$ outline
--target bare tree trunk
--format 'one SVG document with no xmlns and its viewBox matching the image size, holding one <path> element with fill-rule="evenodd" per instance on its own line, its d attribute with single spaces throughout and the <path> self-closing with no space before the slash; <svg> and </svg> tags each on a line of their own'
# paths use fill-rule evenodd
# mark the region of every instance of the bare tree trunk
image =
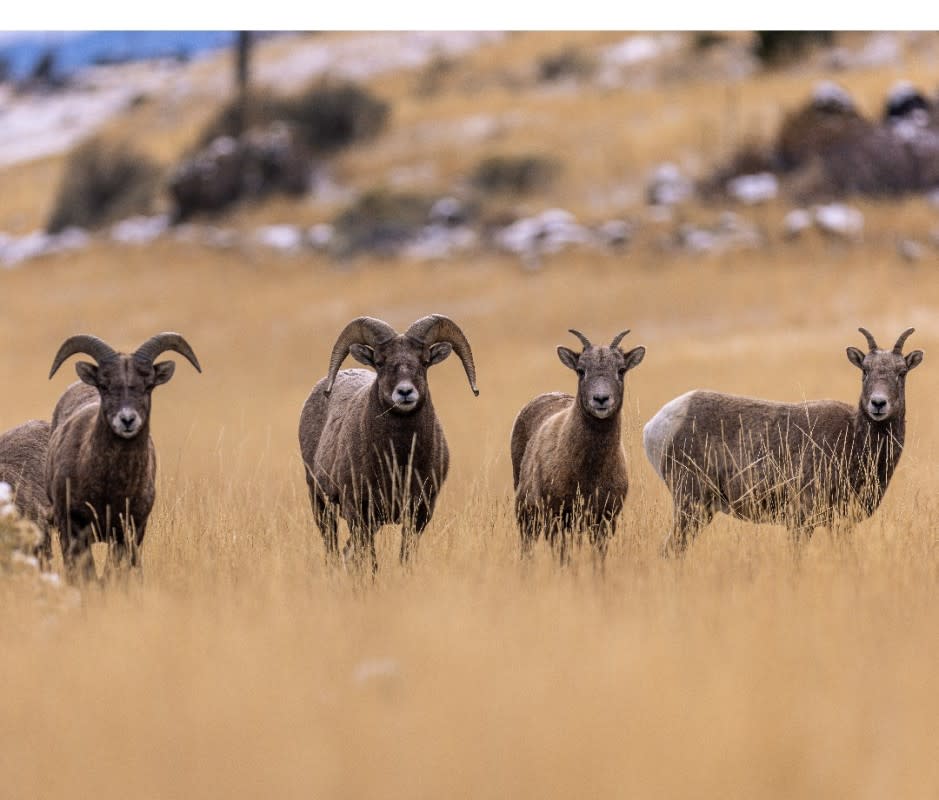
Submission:
<svg viewBox="0 0 939 800">
<path fill-rule="evenodd" d="M 238 110 L 238 125 L 239 133 L 243 133 L 249 124 L 249 98 L 250 59 L 253 40 L 252 31 L 238 31 L 236 45 L 236 65 L 235 63 Z"/>
</svg>

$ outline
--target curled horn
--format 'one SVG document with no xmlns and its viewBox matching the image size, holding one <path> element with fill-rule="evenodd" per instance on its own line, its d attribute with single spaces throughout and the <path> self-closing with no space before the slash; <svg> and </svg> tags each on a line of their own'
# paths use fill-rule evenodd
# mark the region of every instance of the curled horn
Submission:
<svg viewBox="0 0 939 800">
<path fill-rule="evenodd" d="M 866 339 L 871 352 L 873 352 L 878 349 L 877 344 L 873 336 L 869 331 L 862 327 L 858 329 L 860 333 L 865 336 Z"/>
<path fill-rule="evenodd" d="M 333 347 L 330 360 L 327 385 L 325 391 L 327 397 L 331 393 L 337 372 L 350 350 L 351 344 L 364 344 L 374 347 L 393 338 L 396 334 L 393 328 L 382 320 L 365 316 L 350 321 L 340 334 Z"/>
<path fill-rule="evenodd" d="M 117 352 L 101 339 L 92 335 L 75 335 L 66 339 L 59 349 L 54 359 L 49 375 L 50 380 L 64 361 L 70 356 L 77 353 L 87 354 L 101 364 L 113 359 L 117 356 Z"/>
<path fill-rule="evenodd" d="M 902 349 L 905 342 L 908 337 L 914 332 L 915 328 L 908 328 L 900 335 L 893 349 L 893 353 L 902 354 Z"/>
<path fill-rule="evenodd" d="M 623 331 L 614 337 L 610 345 L 610 348 L 613 349 L 617 348 L 621 341 L 626 335 L 630 333 L 630 329 L 628 329 Z"/>
<path fill-rule="evenodd" d="M 450 343 L 462 362 L 469 384 L 475 396 L 480 395 L 476 383 L 476 374 L 473 356 L 469 343 L 460 327 L 448 317 L 440 314 L 432 314 L 415 321 L 407 331 L 405 335 L 421 342 L 426 346 L 439 342 L 445 342 Z"/>
<path fill-rule="evenodd" d="M 569 329 L 569 332 L 577 337 L 581 342 L 584 349 L 585 350 L 592 347 L 591 342 L 580 332 L 574 329 Z"/>
<path fill-rule="evenodd" d="M 172 332 L 164 332 L 151 337 L 138 348 L 133 355 L 134 359 L 152 365 L 157 356 L 166 351 L 171 350 L 181 354 L 190 362 L 197 371 L 201 373 L 201 367 L 195 354 L 190 346 L 180 334 Z"/>
</svg>

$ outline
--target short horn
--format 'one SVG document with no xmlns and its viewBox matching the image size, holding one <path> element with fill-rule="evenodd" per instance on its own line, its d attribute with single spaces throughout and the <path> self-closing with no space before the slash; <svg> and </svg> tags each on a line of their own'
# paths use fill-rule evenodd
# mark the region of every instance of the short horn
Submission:
<svg viewBox="0 0 939 800">
<path fill-rule="evenodd" d="M 626 335 L 630 333 L 630 329 L 626 329 L 614 337 L 610 345 L 610 349 L 614 349 L 618 347 L 621 341 Z"/>
<path fill-rule="evenodd" d="M 465 335 L 459 326 L 449 318 L 440 314 L 432 314 L 415 321 L 404 335 L 419 341 L 427 347 L 439 341 L 450 343 L 461 360 L 470 386 L 475 396 L 480 395 L 476 383 L 476 371 L 471 348 Z"/>
<path fill-rule="evenodd" d="M 902 349 L 905 342 L 908 337 L 914 332 L 915 328 L 908 328 L 900 335 L 895 345 L 894 344 L 893 352 L 897 354 L 902 354 Z"/>
<path fill-rule="evenodd" d="M 142 344 L 135 352 L 133 356 L 136 360 L 152 364 L 158 355 L 168 350 L 176 352 L 184 356 L 193 366 L 201 374 L 201 367 L 195 354 L 191 347 L 180 334 L 172 332 L 163 332 L 152 337 Z"/>
<path fill-rule="evenodd" d="M 336 376 L 343 361 L 349 353 L 352 344 L 364 344 L 374 347 L 393 338 L 396 334 L 393 328 L 384 321 L 366 316 L 361 316 L 349 322 L 340 334 L 333 347 L 330 359 L 327 383 L 325 392 L 327 396 L 331 393 Z"/>
<path fill-rule="evenodd" d="M 582 345 L 585 350 L 592 347 L 591 342 L 580 332 L 574 329 L 569 329 L 569 332 L 577 337 L 581 341 Z"/>
<path fill-rule="evenodd" d="M 872 352 L 878 349 L 877 344 L 872 334 L 865 328 L 862 327 L 857 330 L 864 335 L 867 340 L 868 345 L 871 352 Z"/>
<path fill-rule="evenodd" d="M 54 359 L 49 375 L 50 380 L 64 361 L 72 355 L 79 353 L 87 354 L 93 358 L 100 364 L 115 358 L 117 354 L 115 350 L 98 337 L 91 335 L 76 335 L 66 339 L 59 349 Z"/>
</svg>

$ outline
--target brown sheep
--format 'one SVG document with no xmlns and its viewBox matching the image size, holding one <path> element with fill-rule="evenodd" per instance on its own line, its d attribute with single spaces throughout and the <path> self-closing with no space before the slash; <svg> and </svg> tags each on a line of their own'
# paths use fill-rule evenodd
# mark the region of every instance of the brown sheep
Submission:
<svg viewBox="0 0 939 800">
<path fill-rule="evenodd" d="M 39 552 L 47 558 L 52 557 L 48 532 L 50 504 L 45 485 L 45 462 L 50 436 L 50 423 L 40 420 L 31 420 L 0 434 L 0 480 L 9 484 L 14 492 L 14 504 L 21 515 L 37 525 L 43 534 L 43 540 Z"/>
<path fill-rule="evenodd" d="M 177 333 L 160 333 L 143 344 L 132 354 L 120 354 L 95 336 L 81 335 L 68 338 L 56 354 L 50 373 L 50 379 L 66 359 L 77 352 L 91 355 L 98 363 L 77 362 L 76 370 L 82 382 L 69 385 L 54 410 L 44 481 L 52 504 L 53 522 L 58 529 L 68 578 L 95 578 L 90 546 L 97 538 L 113 545 L 114 560 L 119 566 L 127 553 L 131 565 L 136 567 L 155 493 L 156 453 L 149 431 L 151 396 L 153 388 L 170 380 L 176 368 L 172 361 L 153 363 L 156 357 L 169 349 L 182 354 L 201 373 L 201 367 L 189 344 Z"/>
<path fill-rule="evenodd" d="M 560 345 L 557 350 L 561 362 L 578 374 L 578 396 L 557 392 L 539 395 L 527 404 L 517 416 L 511 433 L 511 453 L 516 500 L 516 512 L 523 555 L 527 555 L 538 536 L 544 531 L 553 548 L 558 544 L 561 563 L 568 561 L 570 535 L 576 528 L 585 529 L 602 563 L 609 538 L 615 533 L 616 521 L 628 491 L 628 483 L 625 454 L 621 442 L 621 413 L 625 373 L 643 361 L 646 349 L 641 345 L 624 353 L 618 346 L 628 330 L 617 335 L 608 347 L 595 347 L 579 331 L 571 330 L 582 342 L 584 349 L 580 354 Z"/>
<path fill-rule="evenodd" d="M 398 334 L 385 321 L 359 316 L 345 327 L 332 349 L 328 376 L 317 383 L 302 408 L 299 426 L 299 441 L 314 517 L 323 535 L 328 563 L 338 556 L 338 517 L 345 519 L 351 534 L 342 554 L 361 568 L 368 553 L 373 574 L 378 569 L 373 536 L 383 524 L 402 524 L 400 561 L 406 563 L 416 539 L 432 518 L 438 493 L 448 473 L 449 452 L 442 428 L 434 410 L 427 381 L 427 368 L 445 359 L 454 350 L 461 359 L 473 393 L 478 395 L 472 351 L 461 329 L 447 317 L 437 314 L 418 319 L 404 334 Z M 342 362 L 350 353 L 356 360 L 375 369 L 377 374 L 358 369 L 339 371 Z"/>
<path fill-rule="evenodd" d="M 651 463 L 668 487 L 674 501 L 674 523 L 664 549 L 667 554 L 680 554 L 718 510 L 752 522 L 785 523 L 795 544 L 809 538 L 817 525 L 832 527 L 836 521 L 852 522 L 869 517 L 879 506 L 902 452 L 905 432 L 905 376 L 922 362 L 923 354 L 919 349 L 904 356 L 901 348 L 913 329 L 904 331 L 891 351 L 879 349 L 872 335 L 861 327 L 870 348 L 866 355 L 857 348 L 847 347 L 847 358 L 863 372 L 861 395 L 857 406 L 833 400 L 783 403 L 700 390 L 691 391 L 667 403 L 644 427 L 644 447 Z"/>
</svg>

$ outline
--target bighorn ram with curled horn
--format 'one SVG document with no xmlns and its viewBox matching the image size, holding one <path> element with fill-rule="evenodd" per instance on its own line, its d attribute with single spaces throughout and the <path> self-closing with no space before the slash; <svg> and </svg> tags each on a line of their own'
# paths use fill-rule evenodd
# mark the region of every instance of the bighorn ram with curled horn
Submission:
<svg viewBox="0 0 939 800">
<path fill-rule="evenodd" d="M 868 341 L 869 353 L 848 346 L 847 357 L 863 373 L 860 400 L 856 406 L 833 400 L 783 403 L 700 390 L 691 391 L 667 403 L 644 427 L 644 446 L 650 461 L 668 487 L 674 501 L 674 522 L 664 552 L 679 554 L 718 510 L 754 522 L 785 523 L 795 544 L 811 536 L 814 527 L 855 522 L 871 516 L 880 503 L 902 453 L 905 434 L 905 381 L 907 373 L 921 363 L 924 354 L 918 349 L 903 356 L 902 347 L 913 329 L 904 330 L 891 351 L 879 349 L 873 336 L 863 328 L 858 329 Z"/>
<path fill-rule="evenodd" d="M 544 531 L 553 548 L 558 544 L 561 563 L 567 562 L 571 535 L 576 530 L 586 530 L 601 562 L 628 491 L 626 460 L 621 440 L 621 413 L 625 374 L 643 360 L 646 348 L 640 345 L 624 353 L 618 346 L 629 330 L 619 333 L 607 347 L 595 346 L 580 331 L 569 330 L 584 346 L 580 354 L 560 345 L 557 350 L 561 362 L 579 375 L 577 396 L 554 391 L 537 396 L 522 409 L 515 420 L 511 435 L 511 452 L 516 500 L 516 512 L 523 555 L 528 554 L 535 540 Z"/>
<path fill-rule="evenodd" d="M 153 362 L 165 350 L 180 353 L 201 373 L 201 368 L 193 350 L 180 334 L 168 332 L 154 335 L 131 354 L 118 353 L 101 339 L 88 335 L 72 336 L 61 345 L 50 370 L 50 379 L 69 356 L 84 352 L 98 363 L 76 362 L 76 370 L 81 381 L 70 385 L 55 406 L 46 469 L 46 487 L 51 500 L 54 526 L 59 530 L 68 577 L 94 578 L 90 546 L 96 538 L 112 543 L 114 560 L 119 566 L 128 550 L 131 566 L 138 564 L 138 549 L 143 540 L 155 493 L 156 456 L 149 430 L 151 395 L 153 388 L 170 380 L 175 370 L 174 361 Z"/>
<path fill-rule="evenodd" d="M 405 564 L 416 539 L 431 519 L 440 487 L 448 475 L 449 455 L 446 439 L 432 403 L 427 382 L 427 368 L 446 359 L 454 349 L 461 360 L 473 394 L 478 395 L 474 362 L 470 345 L 459 326 L 446 316 L 434 314 L 415 321 L 404 334 L 398 334 L 385 321 L 363 316 L 352 320 L 338 337 L 331 354 L 328 375 L 316 384 L 301 410 L 299 440 L 315 521 L 322 533 L 329 562 L 338 555 L 338 517 L 346 520 L 351 534 L 343 552 L 361 566 L 368 552 L 373 573 L 378 569 L 373 536 L 383 524 L 402 524 L 400 561 Z M 375 373 L 360 369 L 338 370 L 349 353 L 361 363 L 374 368 Z"/>
</svg>

